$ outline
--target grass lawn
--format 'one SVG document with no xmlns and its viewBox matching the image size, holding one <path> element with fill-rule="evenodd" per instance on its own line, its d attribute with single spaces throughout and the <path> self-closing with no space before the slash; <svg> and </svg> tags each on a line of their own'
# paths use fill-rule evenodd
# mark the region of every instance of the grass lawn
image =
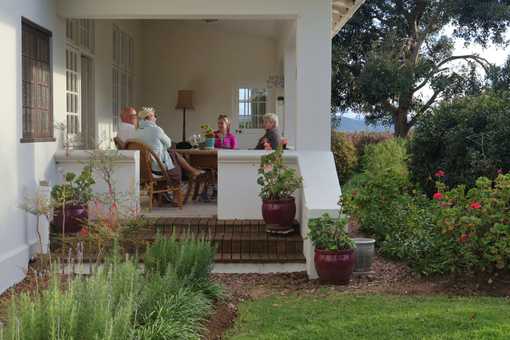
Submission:
<svg viewBox="0 0 510 340">
<path fill-rule="evenodd" d="M 368 339 L 374 340 L 387 339 L 510 339 L 510 300 L 501 298 L 420 297 L 412 296 L 406 297 L 383 295 L 357 295 L 341 293 L 329 293 L 322 296 L 277 296 L 244 303 L 240 307 L 240 317 L 228 338 L 232 340 L 251 339 Z"/>
</svg>

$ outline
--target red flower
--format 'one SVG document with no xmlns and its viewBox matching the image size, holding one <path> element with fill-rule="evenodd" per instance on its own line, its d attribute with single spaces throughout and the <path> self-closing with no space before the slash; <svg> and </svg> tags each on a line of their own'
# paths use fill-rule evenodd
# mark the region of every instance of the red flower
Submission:
<svg viewBox="0 0 510 340">
<path fill-rule="evenodd" d="M 84 227 L 82 227 L 82 229 L 80 231 L 80 236 L 84 237 L 84 238 L 89 236 L 89 233 L 88 228 Z"/>
<path fill-rule="evenodd" d="M 442 197 L 444 197 L 442 193 L 438 192 L 436 192 L 433 196 L 433 198 L 436 200 L 440 200 L 444 198 Z"/>
<path fill-rule="evenodd" d="M 480 209 L 482 207 L 480 203 L 476 201 L 475 201 L 471 203 L 470 208 L 475 209 Z"/>
<path fill-rule="evenodd" d="M 264 150 L 272 150 L 271 144 L 270 144 L 266 142 L 262 145 L 264 145 Z"/>
<path fill-rule="evenodd" d="M 357 191 L 353 191 L 352 193 L 352 197 L 356 197 L 357 195 Z"/>
<path fill-rule="evenodd" d="M 458 239 L 459 243 L 463 243 L 467 241 L 469 239 L 469 235 L 467 233 L 463 233 L 465 234 L 460 235 L 459 240 Z"/>
<path fill-rule="evenodd" d="M 435 177 L 441 178 L 445 176 L 447 174 L 442 170 L 437 170 L 435 174 Z"/>
</svg>

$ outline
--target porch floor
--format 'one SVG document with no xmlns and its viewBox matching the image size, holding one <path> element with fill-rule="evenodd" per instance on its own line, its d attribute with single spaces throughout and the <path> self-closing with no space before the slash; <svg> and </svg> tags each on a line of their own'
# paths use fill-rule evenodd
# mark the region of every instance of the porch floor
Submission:
<svg viewBox="0 0 510 340">
<path fill-rule="evenodd" d="M 188 203 L 181 208 L 174 207 L 167 205 L 159 207 L 156 206 L 150 211 L 143 206 L 143 216 L 154 218 L 215 218 L 217 215 L 217 206 L 216 202 L 201 202 L 193 201 Z"/>
</svg>

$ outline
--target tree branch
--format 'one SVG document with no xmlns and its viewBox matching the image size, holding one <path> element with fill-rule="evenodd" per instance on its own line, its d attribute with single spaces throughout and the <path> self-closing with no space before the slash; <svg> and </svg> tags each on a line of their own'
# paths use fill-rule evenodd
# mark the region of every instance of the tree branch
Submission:
<svg viewBox="0 0 510 340">
<path fill-rule="evenodd" d="M 436 74 L 447 70 L 446 68 L 442 69 L 440 67 L 444 65 L 455 60 L 459 60 L 461 59 L 466 60 L 470 59 L 482 66 L 485 72 L 488 73 L 490 66 L 490 62 L 484 58 L 480 57 L 477 55 L 461 55 L 457 56 L 452 56 L 445 59 L 435 65 L 434 69 L 430 72 L 429 76 L 426 77 L 423 82 L 413 89 L 413 93 L 424 87 L 430 80 Z"/>
</svg>

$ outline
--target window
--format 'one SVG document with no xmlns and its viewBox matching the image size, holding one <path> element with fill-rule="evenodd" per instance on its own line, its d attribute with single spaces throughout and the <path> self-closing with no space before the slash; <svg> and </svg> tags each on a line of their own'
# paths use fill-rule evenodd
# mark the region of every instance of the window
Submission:
<svg viewBox="0 0 510 340">
<path fill-rule="evenodd" d="M 54 141 L 53 130 L 52 93 L 51 50 L 51 32 L 23 18 L 22 21 L 22 137 L 21 142 L 33 142 Z"/>
<path fill-rule="evenodd" d="M 117 25 L 113 25 L 113 57 L 112 80 L 112 114 L 114 130 L 116 131 L 118 127 L 120 110 L 124 107 L 133 105 L 134 91 L 133 92 L 134 72 L 134 40 L 130 35 L 120 29 Z"/>
<path fill-rule="evenodd" d="M 239 124 L 241 128 L 254 129 L 263 128 L 263 117 L 266 113 L 267 99 L 267 89 L 239 88 L 237 93 L 239 113 Z"/>
<path fill-rule="evenodd" d="M 66 37 L 67 39 L 66 54 L 66 120 L 67 134 L 76 137 L 82 133 L 82 122 L 84 118 L 82 114 L 86 115 L 88 112 L 83 112 L 81 107 L 82 99 L 81 88 L 82 84 L 81 73 L 81 62 L 82 54 L 88 55 L 93 54 L 95 46 L 95 25 L 93 20 L 85 19 L 66 19 Z"/>
</svg>

